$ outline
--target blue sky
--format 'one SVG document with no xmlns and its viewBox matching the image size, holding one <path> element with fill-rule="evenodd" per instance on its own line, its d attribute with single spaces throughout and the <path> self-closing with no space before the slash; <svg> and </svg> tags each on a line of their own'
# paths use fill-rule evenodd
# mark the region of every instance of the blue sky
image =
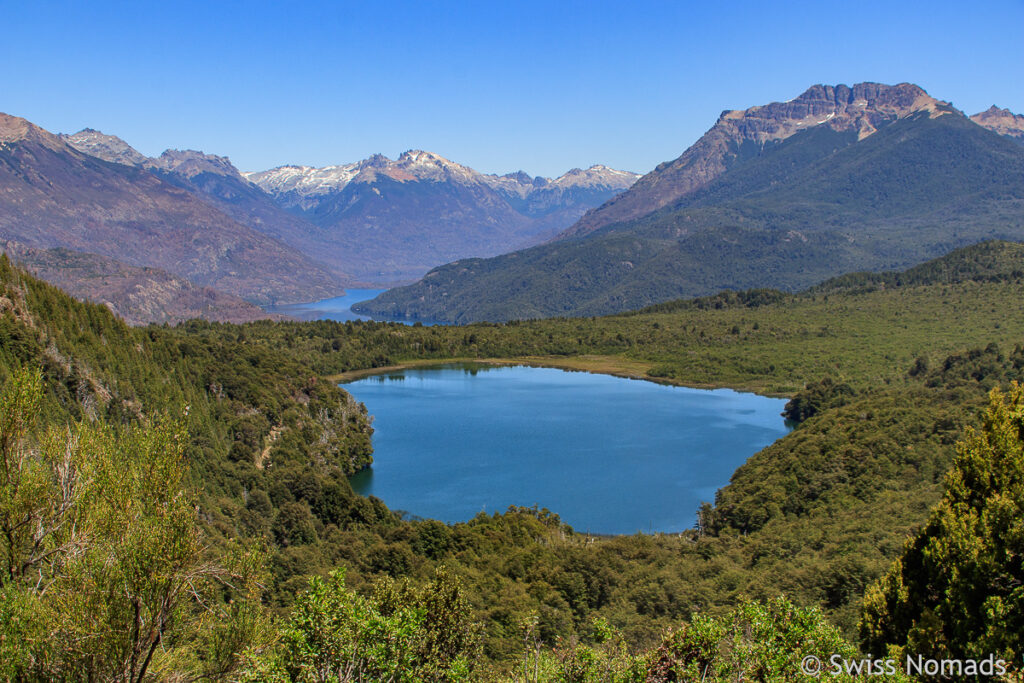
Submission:
<svg viewBox="0 0 1024 683">
<path fill-rule="evenodd" d="M 392 157 L 411 147 L 430 150 L 485 172 L 525 171 L 555 176 L 572 167 L 600 163 L 642 172 L 679 154 L 713 124 L 721 111 L 792 98 L 814 83 L 914 82 L 971 114 L 995 103 L 1023 114 L 1024 0 L 983 2 L 727 2 L 441 2 L 102 2 L 35 2 L 10 2 L 4 10 L 0 57 L 0 111 L 22 116 L 57 133 L 91 127 L 121 136 L 144 153 L 154 155 L 171 146 L 228 155 L 242 170 L 259 170 L 287 163 L 318 165 L 355 161 L 377 151 Z"/>
</svg>

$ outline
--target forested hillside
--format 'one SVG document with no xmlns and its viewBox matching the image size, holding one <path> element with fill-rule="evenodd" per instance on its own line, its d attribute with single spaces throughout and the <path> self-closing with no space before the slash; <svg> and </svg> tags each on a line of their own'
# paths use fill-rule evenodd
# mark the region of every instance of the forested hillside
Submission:
<svg viewBox="0 0 1024 683">
<path fill-rule="evenodd" d="M 4 675 L 15 678 L 114 677 L 124 670 L 147 676 L 247 676 L 252 680 L 310 680 L 296 672 L 341 664 L 377 677 L 388 662 L 404 662 L 405 679 L 480 680 L 537 674 L 532 680 L 680 680 L 682 670 L 706 670 L 727 681 L 741 651 L 764 666 L 761 680 L 790 680 L 795 654 L 856 651 L 862 596 L 881 577 L 944 494 L 944 479 L 966 426 L 981 425 L 989 390 L 1024 378 L 1019 244 L 992 243 L 969 248 L 907 273 L 840 280 L 822 291 L 729 293 L 606 318 L 434 327 L 358 322 L 258 322 L 241 325 L 193 322 L 176 327 L 128 328 L 102 307 L 80 303 L 0 261 L 0 376 L 5 394 L 0 436 L 5 456 L 2 524 L 15 524 L 19 501 L 56 500 L 54 509 L 31 512 L 51 532 L 39 541 L 59 562 L 25 554 L 24 545 L 1 543 L 7 558 L 27 557 L 33 571 L 8 570 L 0 581 L 0 628 L 19 637 L 3 641 Z M 327 375 L 412 362 L 488 358 L 531 361 L 697 385 L 728 385 L 793 397 L 786 411 L 800 426 L 751 459 L 700 513 L 698 528 L 684 534 L 594 538 L 567 528 L 552 510 L 515 509 L 457 524 L 401 519 L 379 501 L 354 495 L 345 476 L 370 463 L 368 416 Z M 163 558 L 174 600 L 159 602 L 150 637 L 133 632 L 132 593 L 103 592 L 94 564 L 113 543 Z M 147 472 L 172 493 L 123 523 L 127 540 L 103 510 L 129 510 L 143 494 Z M 867 644 L 907 644 L 908 630 L 884 621 L 875 598 Z M 78 499 L 44 483 L 61 471 L 100 473 Z M 61 535 L 67 510 L 80 514 L 90 537 Z M 42 482 L 39 496 L 26 498 L 11 486 L 28 480 Z M 927 628 L 957 632 L 946 611 Z M 180 587 L 201 574 L 204 587 L 191 593 Z M 79 639 L 89 629 L 119 641 Z M 36 569 L 56 588 L 40 593 Z M 139 610 L 152 604 L 138 582 Z M 70 470 L 61 465 L 63 452 L 76 453 Z M 82 448 L 62 449 L 70 434 Z"/>
</svg>

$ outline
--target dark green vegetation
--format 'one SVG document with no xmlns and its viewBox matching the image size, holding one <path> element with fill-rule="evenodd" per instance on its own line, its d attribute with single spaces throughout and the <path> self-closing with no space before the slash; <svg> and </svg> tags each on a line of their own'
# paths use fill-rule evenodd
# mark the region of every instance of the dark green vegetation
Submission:
<svg viewBox="0 0 1024 683">
<path fill-rule="evenodd" d="M 388 316 L 464 322 L 608 314 L 680 297 L 707 295 L 720 290 L 770 286 L 792 292 L 845 272 L 905 267 L 987 238 L 1020 239 L 1024 234 L 1024 148 L 952 111 L 931 119 L 926 111 L 890 123 L 858 143 L 856 134 L 820 126 L 796 134 L 779 143 L 738 149 L 729 170 L 703 189 L 642 218 L 610 225 L 576 239 L 565 240 L 489 259 L 466 259 L 435 269 L 417 284 L 389 291 L 357 310 Z"/>
<path fill-rule="evenodd" d="M 980 430 L 969 429 L 966 438 L 958 445 L 956 462 L 947 477 L 943 498 L 917 536 L 908 543 L 901 556 L 881 582 L 873 586 L 866 597 L 862 633 L 866 647 L 877 653 L 918 653 L 937 659 L 983 660 L 990 655 L 1009 661 L 1021 661 L 1020 633 L 1024 632 L 1024 569 L 1020 560 L 1024 543 L 1024 387 L 1015 383 L 1006 399 L 995 389 Z"/>
<path fill-rule="evenodd" d="M 169 422 L 117 432 L 102 425 L 80 422 L 65 427 L 53 425 L 31 438 L 44 396 L 40 372 L 17 370 L 0 395 L 0 647 L 0 675 L 6 680 L 139 680 L 184 671 L 218 679 L 234 668 L 238 649 L 252 641 L 260 632 L 259 563 L 252 552 L 231 542 L 215 554 L 207 551 L 194 497 L 181 485 L 186 470 L 180 432 Z"/>
<path fill-rule="evenodd" d="M 282 628 L 280 640 L 264 650 L 256 649 L 248 653 L 243 680 L 264 683 L 273 681 L 310 683 L 328 680 L 361 681 L 467 681 L 478 654 L 477 639 L 469 605 L 464 600 L 457 580 L 441 568 L 430 584 L 421 589 L 411 586 L 407 580 L 396 581 L 386 578 L 377 583 L 368 599 L 345 589 L 343 571 L 333 571 L 326 581 L 316 576 L 310 582 L 310 588 L 299 596 L 292 614 Z"/>
<path fill-rule="evenodd" d="M 657 648 L 641 656 L 648 677 L 655 659 L 680 670 L 702 661 L 721 681 L 729 678 L 743 652 L 756 680 L 786 680 L 768 672 L 792 654 L 839 637 L 811 613 L 770 602 L 782 593 L 800 607 L 817 606 L 844 637 L 855 638 L 864 589 L 882 576 L 943 495 L 943 480 L 965 426 L 977 423 L 990 389 L 1024 378 L 1021 260 L 1022 245 L 994 243 L 973 246 L 906 274 L 842 278 L 817 291 L 796 295 L 767 291 L 730 293 L 609 318 L 430 328 L 378 323 L 191 323 L 178 327 L 127 328 L 100 307 L 78 303 L 0 262 L 0 373 L 7 388 L 20 367 L 41 368 L 39 427 L 18 432 L 4 421 L 0 441 L 47 464 L 54 432 L 100 429 L 129 444 L 168 419 L 184 421 L 180 477 L 169 482 L 196 506 L 167 506 L 196 531 L 176 537 L 200 544 L 212 589 L 196 592 L 224 626 L 222 638 L 206 638 L 209 619 L 190 593 L 170 605 L 177 617 L 161 623 L 153 671 L 181 670 L 196 675 L 240 665 L 240 651 L 251 646 L 245 667 L 281 673 L 299 661 L 319 661 L 317 647 L 360 649 L 375 633 L 404 638 L 409 665 L 476 679 L 534 667 L 540 680 L 637 680 L 635 648 Z M 700 515 L 699 528 L 681 535 L 592 538 L 572 532 L 547 510 L 516 509 L 454 525 L 401 520 L 378 501 L 354 496 L 344 476 L 369 461 L 367 418 L 322 375 L 423 359 L 498 356 L 626 368 L 668 381 L 739 386 L 793 395 L 791 414 L 804 420 L 793 433 L 751 458 Z M 29 572 L 4 574 L 0 622 L 6 633 L 41 622 L 13 621 L 35 599 Z M 63 657 L 58 640 L 37 638 L 10 660 L 30 679 L 35 665 Z M 151 448 L 128 448 L 127 475 L 175 455 L 162 441 Z M 360 625 L 319 644 L 309 637 L 309 623 L 345 624 L 348 618 Z M 194 554 L 168 554 L 170 585 L 191 570 Z M 345 566 L 348 586 L 321 582 L 296 603 L 311 575 L 324 576 Z M 456 643 L 439 641 L 434 619 L 450 619 L 466 636 Z M 362 649 L 346 661 L 375 671 L 382 655 Z M 98 676 L 112 675 L 126 658 L 89 659 Z M 104 628 L 116 633 L 125 602 L 96 600 L 121 608 L 104 613 Z M 886 626 L 884 643 L 905 644 L 908 631 Z M 120 538 L 107 527 L 92 546 L 101 550 Z M 1019 612 L 1021 595 L 1011 588 L 1002 602 Z M 39 618 L 67 613 L 39 600 Z M 259 576 L 261 564 L 267 576 L 248 590 L 241 577 Z M 137 489 L 127 486 L 110 501 L 131 500 Z M 134 652 L 150 640 L 132 639 L 123 651 Z M 265 548 L 265 564 L 253 559 L 252 546 Z M 70 595 L 116 595 L 68 588 Z M 771 622 L 777 630 L 745 641 Z M 142 510 L 139 525 L 161 516 Z M 229 590 L 215 577 L 237 576 Z M 687 619 L 691 626 L 665 636 Z"/>
</svg>

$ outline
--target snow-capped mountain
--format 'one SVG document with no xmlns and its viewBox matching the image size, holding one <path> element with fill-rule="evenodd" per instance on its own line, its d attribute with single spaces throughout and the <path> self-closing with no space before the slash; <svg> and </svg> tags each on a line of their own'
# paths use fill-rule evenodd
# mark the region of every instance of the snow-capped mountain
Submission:
<svg viewBox="0 0 1024 683">
<path fill-rule="evenodd" d="M 585 170 L 574 169 L 556 179 L 534 177 L 522 172 L 502 176 L 487 175 L 423 149 L 404 152 L 395 161 L 379 154 L 357 162 L 319 168 L 291 165 L 254 173 L 240 173 L 228 158 L 191 150 L 168 150 L 156 158 L 147 157 L 116 136 L 88 129 L 61 139 L 82 152 L 110 162 L 137 167 L 187 191 L 241 223 L 293 247 L 320 262 L 348 281 L 385 284 L 413 280 L 437 265 L 464 257 L 491 256 L 543 242 L 574 222 L 587 211 L 632 185 L 638 175 L 598 165 Z"/>
<path fill-rule="evenodd" d="M 585 212 L 632 185 L 639 175 L 598 165 L 585 170 L 575 169 L 556 179 L 529 176 L 523 172 L 499 176 L 484 174 L 431 152 L 411 149 L 393 160 L 379 154 L 354 163 L 322 167 L 284 166 L 266 171 L 242 174 L 269 194 L 283 207 L 321 227 L 330 236 L 330 251 L 357 279 L 375 282 L 393 282 L 419 277 L 436 264 L 459 258 L 492 255 L 542 242 L 574 222 Z"/>
<path fill-rule="evenodd" d="M 639 178 L 641 174 L 613 169 L 604 165 L 598 164 L 585 169 L 574 168 L 557 178 L 532 177 L 523 171 L 504 175 L 487 175 L 482 178 L 489 186 L 507 196 L 517 196 L 524 199 L 540 191 L 557 188 L 563 191 L 579 188 L 598 190 L 620 191 L 629 187 Z"/>
<path fill-rule="evenodd" d="M 287 165 L 265 171 L 244 173 L 245 177 L 282 201 L 307 209 L 315 205 L 319 198 L 340 191 L 352 181 L 368 182 L 379 174 L 398 180 L 427 180 L 485 184 L 506 198 L 526 199 L 539 192 L 557 190 L 564 192 L 579 189 L 616 193 L 629 187 L 639 178 L 639 174 L 613 169 L 603 165 L 596 165 L 584 170 L 576 168 L 555 179 L 531 176 L 523 171 L 504 175 L 484 174 L 433 153 L 420 150 L 409 150 L 393 161 L 380 153 L 354 163 L 321 167 Z"/>
</svg>

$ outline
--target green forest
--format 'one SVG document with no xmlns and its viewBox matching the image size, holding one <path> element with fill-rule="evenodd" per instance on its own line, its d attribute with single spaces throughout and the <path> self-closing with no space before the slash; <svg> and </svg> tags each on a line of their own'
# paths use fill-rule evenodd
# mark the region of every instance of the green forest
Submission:
<svg viewBox="0 0 1024 683">
<path fill-rule="evenodd" d="M 952 661 L 993 656 L 1008 663 L 1002 680 L 1021 680 L 1024 593 L 1024 356 L 1024 244 L 988 241 L 903 272 L 850 274 L 797 293 L 755 289 L 671 302 L 615 316 L 434 327 L 372 322 L 269 322 L 129 327 L 101 306 L 79 302 L 0 259 L 0 677 L 8 680 L 475 681 L 798 681 L 806 657 L 870 661 L 921 656 Z M 347 477 L 372 463 L 371 418 L 336 382 L 378 368 L 454 360 L 538 364 L 702 387 L 732 387 L 790 398 L 785 415 L 798 425 L 789 435 L 751 457 L 699 512 L 697 527 L 684 533 L 597 537 L 573 531 L 548 509 L 516 508 L 455 524 L 408 519 L 351 490 Z M 990 674 L 960 671 L 959 679 L 989 680 Z M 880 680 L 908 680 L 898 669 Z"/>
</svg>

